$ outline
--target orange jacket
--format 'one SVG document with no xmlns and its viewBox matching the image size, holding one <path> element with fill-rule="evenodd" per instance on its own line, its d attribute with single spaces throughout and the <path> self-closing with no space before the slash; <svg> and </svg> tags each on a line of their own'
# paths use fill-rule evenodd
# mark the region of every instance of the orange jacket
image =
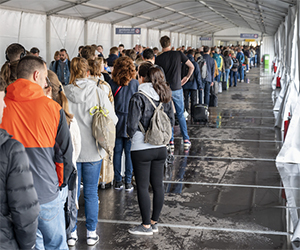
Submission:
<svg viewBox="0 0 300 250">
<path fill-rule="evenodd" d="M 45 96 L 41 87 L 37 84 L 25 79 L 18 79 L 7 87 L 7 93 L 4 100 L 7 106 L 4 110 L 2 123 L 0 127 L 4 129 L 16 139 L 22 143 L 25 148 L 30 161 L 30 167 L 33 175 L 34 183 L 41 204 L 49 202 L 53 200 L 57 197 L 60 184 L 65 186 L 73 169 L 72 160 L 72 145 L 69 131 L 64 112 L 59 104 Z M 57 170 L 54 161 L 55 152 L 54 147 L 56 142 L 59 147 L 63 157 L 63 163 Z"/>
</svg>

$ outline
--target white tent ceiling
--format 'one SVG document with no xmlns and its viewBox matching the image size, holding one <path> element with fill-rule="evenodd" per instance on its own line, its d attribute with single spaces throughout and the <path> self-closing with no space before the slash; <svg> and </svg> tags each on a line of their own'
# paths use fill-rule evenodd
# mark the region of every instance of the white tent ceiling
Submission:
<svg viewBox="0 0 300 250">
<path fill-rule="evenodd" d="M 155 29 L 191 34 L 201 36 L 236 27 L 251 29 L 267 35 L 274 35 L 283 20 L 288 12 L 288 7 L 296 4 L 297 0 L 194 0 L 90 0 L 4 0 L 0 0 L 0 8 L 7 9 L 51 15 L 76 18 L 85 20 L 118 25 Z"/>
</svg>

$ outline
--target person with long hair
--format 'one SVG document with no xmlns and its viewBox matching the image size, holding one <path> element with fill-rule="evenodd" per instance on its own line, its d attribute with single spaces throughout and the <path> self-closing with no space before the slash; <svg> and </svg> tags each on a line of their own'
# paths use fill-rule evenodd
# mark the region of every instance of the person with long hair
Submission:
<svg viewBox="0 0 300 250">
<path fill-rule="evenodd" d="M 17 61 L 10 62 L 6 61 L 3 65 L 1 69 L 1 75 L 5 82 L 7 86 L 17 80 L 17 68 L 19 61 L 20 60 L 15 60 Z"/>
<path fill-rule="evenodd" d="M 171 101 L 172 93 L 170 88 L 164 78 L 162 71 L 154 66 L 149 62 L 140 64 L 138 74 L 139 84 L 139 91 L 132 96 L 129 106 L 127 132 L 132 141 L 131 156 L 137 189 L 138 202 L 142 218 L 142 224 L 130 229 L 128 233 L 139 235 L 151 235 L 155 232 L 159 232 L 157 224 L 163 205 L 164 199 L 164 188 L 163 183 L 164 165 L 167 155 L 166 145 L 153 145 L 144 142 L 144 135 L 139 128 L 139 121 L 146 132 L 147 131 L 155 109 L 151 103 L 145 95 L 152 99 L 157 107 L 161 101 L 163 104 L 164 112 L 169 116 L 171 125 L 174 126 L 174 113 Z M 153 204 L 152 215 L 150 218 L 151 210 L 151 204 L 149 192 L 149 182 L 153 190 Z"/>
<path fill-rule="evenodd" d="M 87 245 L 94 245 L 99 241 L 99 237 L 96 233 L 96 228 L 98 220 L 98 213 L 99 209 L 98 200 L 98 182 L 101 168 L 102 160 L 105 155 L 104 149 L 96 146 L 96 141 L 92 134 L 92 124 L 93 116 L 89 115 L 89 110 L 97 105 L 108 111 L 111 118 L 116 125 L 118 119 L 110 102 L 105 92 L 98 88 L 93 80 L 88 79 L 89 71 L 89 66 L 86 59 L 76 57 L 72 59 L 70 67 L 70 84 L 64 87 L 65 93 L 69 101 L 69 108 L 71 113 L 74 114 L 77 119 L 82 139 L 81 142 L 81 151 L 77 160 L 78 180 L 83 179 L 83 189 L 85 204 L 85 211 L 87 234 Z M 76 224 L 68 240 L 68 245 L 74 245 L 78 239 L 77 232 L 77 227 Z M 80 193 L 80 183 L 78 183 L 78 197 Z"/>
<path fill-rule="evenodd" d="M 112 73 L 112 78 L 109 83 L 111 86 L 114 97 L 115 109 L 117 115 L 119 119 L 116 128 L 116 136 L 113 160 L 114 167 L 114 171 L 115 189 L 123 189 L 123 185 L 121 173 L 121 161 L 123 150 L 125 154 L 125 191 L 132 191 L 133 187 L 131 183 L 132 179 L 132 165 L 130 153 L 131 141 L 126 132 L 127 128 L 127 118 L 129 101 L 133 94 L 137 92 L 139 84 L 139 82 L 135 79 L 136 75 L 135 67 L 131 58 L 125 56 L 117 59 L 114 63 L 114 69 Z"/>
<path fill-rule="evenodd" d="M 103 59 L 102 57 L 98 57 L 94 59 L 88 59 L 89 69 L 90 70 L 89 79 L 92 79 L 97 85 L 99 87 L 107 94 L 110 101 L 114 106 L 114 100 L 110 85 L 104 80 L 104 77 L 102 73 L 101 73 L 104 69 Z"/>
</svg>

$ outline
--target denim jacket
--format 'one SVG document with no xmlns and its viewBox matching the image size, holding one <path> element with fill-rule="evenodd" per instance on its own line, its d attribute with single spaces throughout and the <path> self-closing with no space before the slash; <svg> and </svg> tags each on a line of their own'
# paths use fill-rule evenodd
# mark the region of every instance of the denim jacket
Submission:
<svg viewBox="0 0 300 250">
<path fill-rule="evenodd" d="M 70 60 L 66 59 L 65 67 L 63 73 L 60 66 L 61 60 L 56 61 L 53 66 L 53 70 L 57 75 L 61 83 L 64 83 L 64 85 L 68 85 L 69 83 L 70 76 L 69 61 Z"/>
</svg>

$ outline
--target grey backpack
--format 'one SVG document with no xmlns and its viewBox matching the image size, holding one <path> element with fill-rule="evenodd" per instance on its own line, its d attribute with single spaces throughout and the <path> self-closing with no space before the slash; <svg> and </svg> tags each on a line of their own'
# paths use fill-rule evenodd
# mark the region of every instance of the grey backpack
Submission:
<svg viewBox="0 0 300 250">
<path fill-rule="evenodd" d="M 171 138 L 172 134 L 172 128 L 171 123 L 169 118 L 165 112 L 161 101 L 157 107 L 152 100 L 152 99 L 142 92 L 138 92 L 146 96 L 147 98 L 151 103 L 154 107 L 155 109 L 152 117 L 150 123 L 148 130 L 145 133 L 143 126 L 140 121 L 139 123 L 139 127 L 141 131 L 144 135 L 145 136 L 144 141 L 145 143 L 149 143 L 153 145 L 164 145 L 168 144 Z"/>
</svg>

